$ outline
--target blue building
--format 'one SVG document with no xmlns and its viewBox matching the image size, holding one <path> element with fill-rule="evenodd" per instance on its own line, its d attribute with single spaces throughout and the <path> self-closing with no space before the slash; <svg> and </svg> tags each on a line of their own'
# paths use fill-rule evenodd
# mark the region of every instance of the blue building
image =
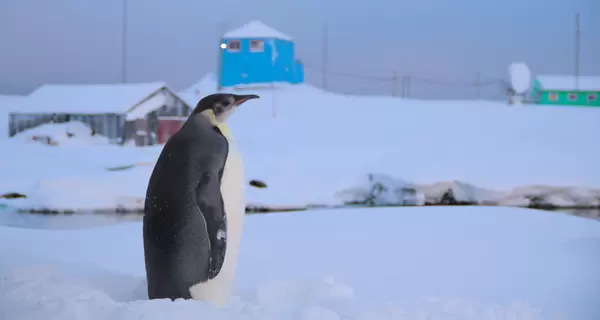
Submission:
<svg viewBox="0 0 600 320">
<path fill-rule="evenodd" d="M 265 25 L 261 21 L 254 20 L 239 28 L 225 34 L 221 40 L 219 80 L 221 87 L 228 87 L 244 85 L 263 85 L 275 83 L 283 83 L 298 84 L 304 82 L 304 68 L 302 63 L 295 58 L 295 45 L 291 38 Z"/>
</svg>

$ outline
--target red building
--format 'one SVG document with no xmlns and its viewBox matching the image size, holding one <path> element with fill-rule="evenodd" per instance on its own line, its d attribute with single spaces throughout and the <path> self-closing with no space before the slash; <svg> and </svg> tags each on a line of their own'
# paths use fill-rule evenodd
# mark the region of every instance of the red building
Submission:
<svg viewBox="0 0 600 320">
<path fill-rule="evenodd" d="M 187 117 L 171 116 L 163 116 L 158 118 L 157 139 L 157 144 L 163 144 L 174 134 L 180 129 L 183 124 L 187 119 Z"/>
</svg>

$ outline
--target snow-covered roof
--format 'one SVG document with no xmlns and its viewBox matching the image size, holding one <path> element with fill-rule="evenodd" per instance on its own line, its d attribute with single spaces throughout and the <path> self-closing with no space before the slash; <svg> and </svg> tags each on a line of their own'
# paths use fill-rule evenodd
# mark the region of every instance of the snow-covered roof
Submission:
<svg viewBox="0 0 600 320">
<path fill-rule="evenodd" d="M 271 38 L 291 41 L 292 38 L 264 24 L 258 20 L 253 20 L 248 23 L 244 25 L 225 34 L 223 38 L 235 39 L 250 38 Z"/>
<path fill-rule="evenodd" d="M 578 88 L 576 88 L 576 80 L 575 76 L 555 75 L 540 75 L 535 78 L 539 81 L 542 88 L 546 90 L 555 90 L 572 91 L 576 90 L 583 91 L 600 91 L 600 76 L 579 76 L 578 82 Z"/>
<path fill-rule="evenodd" d="M 150 95 L 164 88 L 168 88 L 165 83 L 160 82 L 146 83 L 108 84 L 49 84 L 43 85 L 34 91 L 25 99 L 21 105 L 20 111 L 24 113 L 61 113 L 84 114 L 101 114 L 112 113 L 121 114 L 129 112 L 132 108 L 142 107 L 146 101 L 154 101 L 151 99 L 147 99 Z"/>
</svg>

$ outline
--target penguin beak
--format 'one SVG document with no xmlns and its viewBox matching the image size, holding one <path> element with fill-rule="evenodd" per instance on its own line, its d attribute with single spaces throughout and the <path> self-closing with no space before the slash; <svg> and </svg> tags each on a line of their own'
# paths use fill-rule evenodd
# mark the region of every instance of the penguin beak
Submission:
<svg viewBox="0 0 600 320">
<path fill-rule="evenodd" d="M 237 95 L 234 97 L 235 101 L 234 104 L 236 107 L 239 106 L 245 102 L 249 100 L 261 98 L 257 95 L 252 94 L 250 95 Z"/>
</svg>

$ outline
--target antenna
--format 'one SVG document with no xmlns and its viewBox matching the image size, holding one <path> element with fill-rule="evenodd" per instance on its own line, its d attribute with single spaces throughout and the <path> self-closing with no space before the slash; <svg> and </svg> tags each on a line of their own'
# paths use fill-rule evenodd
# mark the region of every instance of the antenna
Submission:
<svg viewBox="0 0 600 320">
<path fill-rule="evenodd" d="M 515 93 L 513 99 L 513 104 L 521 104 L 524 93 L 529 89 L 531 82 L 531 74 L 530 70 L 526 64 L 522 62 L 513 62 L 509 67 L 509 72 L 511 79 L 511 86 Z"/>
<path fill-rule="evenodd" d="M 218 61 L 216 73 L 217 83 L 217 91 L 222 91 L 222 77 L 223 57 L 223 53 L 227 46 L 223 44 L 224 28 L 224 23 L 221 19 L 217 19 L 216 24 L 217 29 L 218 49 L 218 58 L 217 56 Z"/>
<path fill-rule="evenodd" d="M 577 12 L 575 18 L 575 71 L 575 89 L 579 91 L 579 70 L 580 48 L 580 19 L 579 12 Z"/>
<path fill-rule="evenodd" d="M 127 0 L 122 0 L 122 14 L 121 39 L 122 43 L 121 54 L 121 71 L 122 83 L 127 83 L 127 48 L 128 50 L 127 43 L 128 42 L 127 35 L 128 31 L 127 28 L 128 20 L 127 22 L 128 15 L 128 11 Z"/>
<path fill-rule="evenodd" d="M 329 42 L 328 39 L 329 27 L 327 21 L 324 25 L 323 30 L 323 50 L 322 55 L 323 53 L 322 68 L 322 79 L 323 83 L 322 86 L 325 91 L 327 88 L 327 83 L 328 61 L 328 46 Z"/>
</svg>

